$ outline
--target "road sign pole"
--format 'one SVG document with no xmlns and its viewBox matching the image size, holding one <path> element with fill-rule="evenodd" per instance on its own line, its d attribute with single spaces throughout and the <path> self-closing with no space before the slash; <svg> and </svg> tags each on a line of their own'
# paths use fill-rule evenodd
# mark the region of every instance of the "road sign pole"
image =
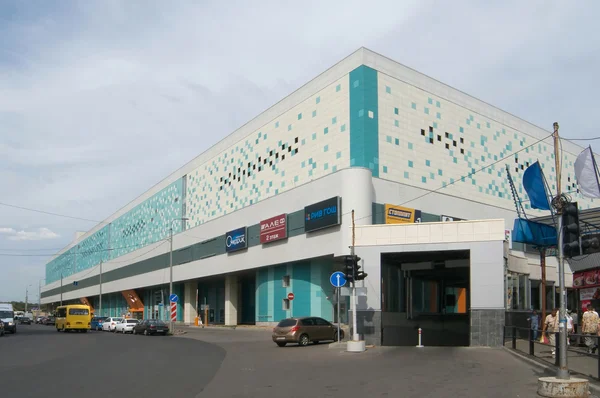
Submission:
<svg viewBox="0 0 600 398">
<path fill-rule="evenodd" d="M 337 287 L 337 327 L 338 325 L 337 330 L 338 328 L 337 341 L 339 342 L 341 341 L 340 334 L 340 326 L 341 322 L 340 317 L 340 287 Z M 339 280 L 339 275 L 338 277 L 338 282 Z"/>
</svg>

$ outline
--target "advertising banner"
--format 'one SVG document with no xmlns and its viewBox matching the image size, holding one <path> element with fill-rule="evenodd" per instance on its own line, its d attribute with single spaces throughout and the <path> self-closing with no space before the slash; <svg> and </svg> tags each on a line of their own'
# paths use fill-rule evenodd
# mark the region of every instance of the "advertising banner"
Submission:
<svg viewBox="0 0 600 398">
<path fill-rule="evenodd" d="M 573 278 L 573 288 L 579 288 L 600 286 L 600 270 L 592 270 L 579 272 L 574 273 Z"/>
<path fill-rule="evenodd" d="M 226 252 L 232 252 L 247 248 L 247 231 L 246 227 L 243 227 L 226 233 Z"/>
<path fill-rule="evenodd" d="M 276 216 L 260 222 L 260 243 L 263 244 L 280 240 L 287 238 L 287 214 L 283 214 Z"/>
<path fill-rule="evenodd" d="M 421 222 L 421 211 L 415 209 L 392 205 L 390 204 L 385 204 L 385 223 L 388 224 L 415 223 Z"/>
<path fill-rule="evenodd" d="M 596 287 L 597 288 L 584 288 L 580 289 L 580 300 L 595 300 L 600 299 L 600 288 Z"/>
<path fill-rule="evenodd" d="M 305 232 L 310 232 L 341 224 L 341 198 L 337 196 L 305 207 L 304 211 L 305 215 Z"/>
</svg>

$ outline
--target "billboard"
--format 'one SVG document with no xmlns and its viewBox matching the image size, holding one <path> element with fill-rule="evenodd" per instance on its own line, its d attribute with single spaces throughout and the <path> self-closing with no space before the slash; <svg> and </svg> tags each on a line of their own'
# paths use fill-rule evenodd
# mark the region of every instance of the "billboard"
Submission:
<svg viewBox="0 0 600 398">
<path fill-rule="evenodd" d="M 247 231 L 246 227 L 242 227 L 237 229 L 230 231 L 226 233 L 226 252 L 232 252 L 240 250 L 247 248 Z"/>
<path fill-rule="evenodd" d="M 305 224 L 304 222 L 305 232 L 310 232 L 341 224 L 341 198 L 337 196 L 305 207 L 304 211 L 305 215 Z"/>
<path fill-rule="evenodd" d="M 285 239 L 287 238 L 287 214 L 283 214 L 276 216 L 260 222 L 260 243 L 263 244 Z"/>
<path fill-rule="evenodd" d="M 392 205 L 390 204 L 385 204 L 385 224 L 393 224 L 412 223 L 421 222 L 421 211 L 415 209 Z"/>
</svg>

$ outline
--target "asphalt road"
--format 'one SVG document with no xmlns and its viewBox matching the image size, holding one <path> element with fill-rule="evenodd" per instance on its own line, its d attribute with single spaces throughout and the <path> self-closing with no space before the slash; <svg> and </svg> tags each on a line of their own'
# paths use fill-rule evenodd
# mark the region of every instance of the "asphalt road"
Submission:
<svg viewBox="0 0 600 398">
<path fill-rule="evenodd" d="M 43 397 L 161 396 L 166 398 L 269 397 L 333 397 L 356 398 L 393 397 L 536 397 L 537 379 L 543 374 L 501 349 L 439 348 L 427 347 L 421 350 L 413 347 L 394 348 L 378 347 L 361 354 L 350 354 L 323 344 L 300 347 L 291 346 L 280 348 L 270 341 L 270 330 L 234 330 L 185 328 L 187 334 L 175 337 L 118 335 L 106 332 L 70 333 L 57 333 L 52 326 L 21 326 L 16 335 L 6 335 L 0 339 L 0 380 L 2 396 Z"/>
<path fill-rule="evenodd" d="M 59 333 L 52 326 L 32 325 L 19 325 L 17 335 L 7 334 L 0 338 L 0 380 L 2 396 L 23 397 L 99 397 L 122 396 L 195 397 L 212 379 L 220 367 L 225 356 L 225 351 L 216 345 L 187 339 L 180 339 L 167 336 L 117 335 L 109 332 Z"/>
</svg>

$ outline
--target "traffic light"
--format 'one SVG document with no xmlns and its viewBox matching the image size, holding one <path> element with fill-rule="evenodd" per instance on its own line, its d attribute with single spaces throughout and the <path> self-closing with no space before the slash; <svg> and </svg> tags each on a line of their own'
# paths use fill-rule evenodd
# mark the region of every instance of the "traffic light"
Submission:
<svg viewBox="0 0 600 398">
<path fill-rule="evenodd" d="M 369 275 L 360 270 L 361 266 L 358 264 L 361 258 L 355 255 L 344 256 L 344 275 L 348 282 L 353 282 L 365 279 Z"/>
<path fill-rule="evenodd" d="M 580 254 L 580 243 L 579 212 L 577 202 L 570 202 L 563 208 L 562 217 L 563 237 L 562 241 L 563 249 L 563 253 L 565 257 L 572 257 Z"/>
<path fill-rule="evenodd" d="M 344 264 L 343 271 L 345 279 L 349 282 L 353 282 L 354 280 L 355 270 L 355 266 L 354 257 L 356 256 L 350 255 L 344 257 Z"/>
<path fill-rule="evenodd" d="M 581 233 L 579 225 L 579 214 L 578 207 L 576 202 L 572 202 L 567 204 L 563 210 L 562 216 L 563 228 L 563 253 L 565 257 L 572 257 L 587 253 L 591 249 L 597 249 L 600 245 L 600 243 L 596 237 L 586 238 L 581 237 Z"/>
</svg>

